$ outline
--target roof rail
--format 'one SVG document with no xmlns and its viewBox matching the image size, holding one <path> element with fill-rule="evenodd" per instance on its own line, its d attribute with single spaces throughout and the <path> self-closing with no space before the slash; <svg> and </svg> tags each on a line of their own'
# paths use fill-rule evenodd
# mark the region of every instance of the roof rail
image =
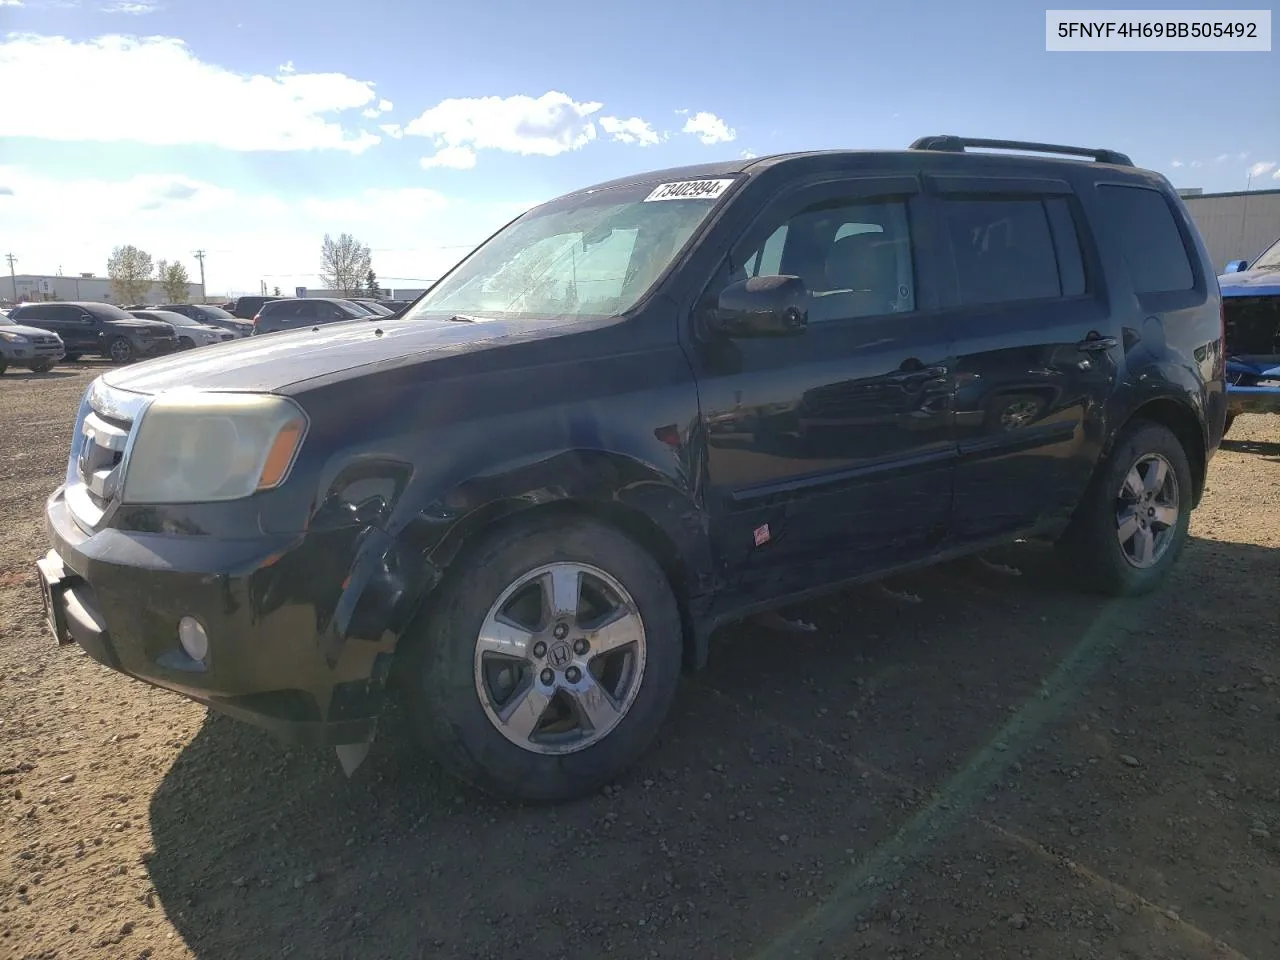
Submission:
<svg viewBox="0 0 1280 960">
<path fill-rule="evenodd" d="M 1097 162 L 1123 166 L 1133 166 L 1131 159 L 1126 155 L 1115 150 L 1087 148 L 1032 142 L 962 137 L 951 135 L 933 135 L 919 138 L 910 145 L 911 150 L 927 150 L 964 153 L 967 147 L 979 147 L 1089 157 Z"/>
</svg>

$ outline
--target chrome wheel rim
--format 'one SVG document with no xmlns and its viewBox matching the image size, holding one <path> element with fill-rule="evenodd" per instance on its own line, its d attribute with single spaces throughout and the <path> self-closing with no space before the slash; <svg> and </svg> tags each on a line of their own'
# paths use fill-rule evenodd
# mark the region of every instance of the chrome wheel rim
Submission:
<svg viewBox="0 0 1280 960">
<path fill-rule="evenodd" d="M 1117 538 L 1126 561 L 1135 568 L 1146 569 L 1157 564 L 1173 543 L 1179 516 L 1179 493 L 1176 474 L 1168 460 L 1161 455 L 1152 453 L 1140 457 L 1126 474 L 1117 498 L 1116 511 Z"/>
<path fill-rule="evenodd" d="M 128 360 L 131 354 L 131 346 L 125 341 L 121 340 L 117 340 L 112 343 L 110 350 L 112 359 L 116 361 L 124 361 Z"/>
<path fill-rule="evenodd" d="M 642 684 L 646 657 L 646 636 L 635 600 L 615 578 L 591 564 L 562 562 L 544 565 L 527 572 L 506 588 L 488 611 L 476 641 L 474 660 L 475 688 L 487 718 L 506 739 L 525 750 L 541 754 L 565 754 L 585 749 L 606 737 L 628 713 Z"/>
</svg>

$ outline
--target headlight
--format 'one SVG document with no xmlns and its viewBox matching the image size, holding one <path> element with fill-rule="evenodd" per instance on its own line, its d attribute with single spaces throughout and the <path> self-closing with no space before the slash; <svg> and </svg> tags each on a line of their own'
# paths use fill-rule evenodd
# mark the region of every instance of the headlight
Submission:
<svg viewBox="0 0 1280 960">
<path fill-rule="evenodd" d="M 123 501 L 135 503 L 188 503 L 233 500 L 279 486 L 287 477 L 307 429 L 306 415 L 291 399 L 271 395 L 187 392 L 161 395 L 150 404 L 139 423 L 125 470 Z"/>
<path fill-rule="evenodd" d="M 17 343 L 24 343 L 28 342 L 28 338 L 24 335 L 8 332 L 0 332 L 0 338 L 8 342 Z"/>
</svg>

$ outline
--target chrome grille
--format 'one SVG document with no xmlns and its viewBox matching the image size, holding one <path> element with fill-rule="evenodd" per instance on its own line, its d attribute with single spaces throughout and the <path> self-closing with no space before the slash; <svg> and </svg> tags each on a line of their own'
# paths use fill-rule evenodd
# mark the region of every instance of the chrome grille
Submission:
<svg viewBox="0 0 1280 960">
<path fill-rule="evenodd" d="M 96 379 L 85 395 L 77 421 L 66 479 L 66 499 L 73 515 L 84 527 L 95 529 L 109 504 L 118 498 L 122 488 L 134 425 L 151 398 L 147 396 L 115 389 Z"/>
</svg>

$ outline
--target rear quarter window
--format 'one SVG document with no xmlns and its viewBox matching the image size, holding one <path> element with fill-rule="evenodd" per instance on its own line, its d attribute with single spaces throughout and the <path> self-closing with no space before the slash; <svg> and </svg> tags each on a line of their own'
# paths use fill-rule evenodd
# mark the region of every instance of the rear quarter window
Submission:
<svg viewBox="0 0 1280 960">
<path fill-rule="evenodd" d="M 1120 248 L 1135 292 L 1139 295 L 1190 291 L 1195 285 L 1194 272 L 1183 237 L 1167 198 L 1158 190 L 1136 186 L 1101 184 L 1098 188 L 1104 225 Z"/>
</svg>

